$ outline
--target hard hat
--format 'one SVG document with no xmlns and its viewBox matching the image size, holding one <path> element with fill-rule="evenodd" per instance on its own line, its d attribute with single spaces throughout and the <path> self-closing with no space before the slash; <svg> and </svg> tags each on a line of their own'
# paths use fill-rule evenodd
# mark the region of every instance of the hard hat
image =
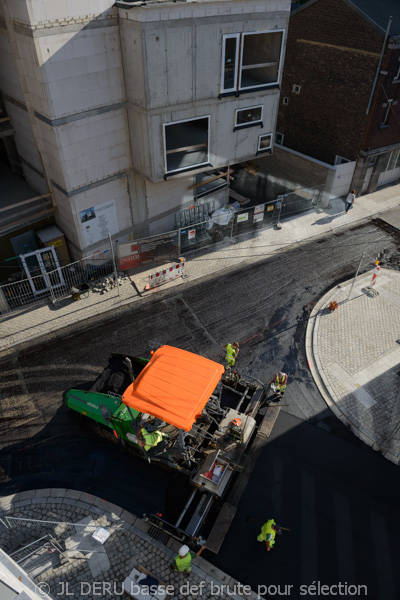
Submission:
<svg viewBox="0 0 400 600">
<path fill-rule="evenodd" d="M 229 423 L 233 426 L 240 426 L 241 424 L 241 419 L 237 418 L 234 419 Z"/>
<path fill-rule="evenodd" d="M 179 555 L 182 556 L 186 556 L 189 551 L 189 547 L 187 545 L 183 545 L 179 550 Z"/>
</svg>

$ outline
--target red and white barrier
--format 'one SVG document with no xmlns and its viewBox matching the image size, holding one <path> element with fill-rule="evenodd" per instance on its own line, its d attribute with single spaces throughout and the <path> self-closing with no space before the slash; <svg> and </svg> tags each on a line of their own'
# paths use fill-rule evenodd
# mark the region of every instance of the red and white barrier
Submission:
<svg viewBox="0 0 400 600">
<path fill-rule="evenodd" d="M 175 263 L 167 268 L 154 273 L 149 276 L 149 283 L 147 284 L 145 289 L 152 289 L 170 281 L 174 280 L 178 277 L 183 277 L 185 272 L 185 263 L 183 258 L 181 258 L 179 263 Z"/>
<path fill-rule="evenodd" d="M 374 270 L 372 278 L 371 287 L 375 285 L 376 281 L 378 275 L 380 270 L 379 261 L 376 261 L 375 264 L 376 266 Z"/>
</svg>

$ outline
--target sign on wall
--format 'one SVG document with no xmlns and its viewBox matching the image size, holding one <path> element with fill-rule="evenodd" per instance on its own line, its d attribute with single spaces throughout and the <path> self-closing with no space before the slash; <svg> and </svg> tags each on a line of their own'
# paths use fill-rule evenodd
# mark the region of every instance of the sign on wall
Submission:
<svg viewBox="0 0 400 600">
<path fill-rule="evenodd" d="M 156 259 L 167 259 L 176 258 L 179 253 L 179 231 L 173 231 L 167 233 L 132 241 L 128 243 L 119 245 L 119 266 L 121 270 L 127 270 Z"/>
<path fill-rule="evenodd" d="M 116 209 L 114 200 L 111 200 L 104 203 L 84 210 L 79 213 L 86 245 L 92 245 L 106 238 L 110 234 L 112 235 L 118 233 L 119 229 L 118 225 Z"/>
</svg>

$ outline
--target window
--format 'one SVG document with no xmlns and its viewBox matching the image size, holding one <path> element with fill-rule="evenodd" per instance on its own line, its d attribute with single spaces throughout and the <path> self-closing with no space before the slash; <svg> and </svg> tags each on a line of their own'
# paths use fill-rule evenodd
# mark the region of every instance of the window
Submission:
<svg viewBox="0 0 400 600">
<path fill-rule="evenodd" d="M 372 166 L 376 164 L 377 159 L 377 155 L 373 155 L 368 158 L 368 166 Z"/>
<path fill-rule="evenodd" d="M 288 97 L 283 97 L 283 103 L 284 105 L 288 105 Z"/>
<path fill-rule="evenodd" d="M 284 134 L 277 132 L 275 134 L 275 144 L 282 145 L 283 145 Z"/>
<path fill-rule="evenodd" d="M 238 65 L 240 34 L 229 35 L 223 36 L 223 50 L 222 61 L 223 67 L 222 71 L 221 92 L 234 92 L 237 88 L 237 81 L 238 73 L 237 69 Z"/>
<path fill-rule="evenodd" d="M 283 42 L 283 30 L 273 31 L 255 32 L 239 34 L 223 35 L 222 55 L 221 94 L 263 88 L 277 84 L 279 80 L 281 67 L 280 60 Z"/>
<path fill-rule="evenodd" d="M 400 167 L 400 150 L 395 150 L 391 152 L 390 152 L 386 170 L 392 170 Z"/>
<path fill-rule="evenodd" d="M 397 83 L 398 80 L 400 80 L 400 64 L 399 66 L 394 79 Z"/>
<path fill-rule="evenodd" d="M 239 109 L 235 111 L 235 128 L 247 127 L 259 124 L 263 125 L 262 124 L 262 120 L 263 106 L 256 106 L 243 109 Z"/>
<path fill-rule="evenodd" d="M 344 164 L 350 162 L 350 160 L 340 156 L 336 155 L 334 165 L 339 165 Z"/>
<path fill-rule="evenodd" d="M 228 184 L 228 177 L 229 167 L 224 170 L 209 171 L 201 173 L 195 175 L 195 185 L 193 186 L 194 192 L 194 197 L 197 198 L 204 196 L 220 188 L 226 187 Z"/>
<path fill-rule="evenodd" d="M 299 94 L 301 90 L 301 86 L 297 85 L 293 85 L 292 91 L 294 92 L 292 93 Z"/>
<path fill-rule="evenodd" d="M 260 135 L 258 139 L 258 152 L 271 151 L 272 147 L 272 134 L 266 134 L 264 135 Z"/>
<path fill-rule="evenodd" d="M 383 106 L 385 109 L 385 110 L 382 122 L 380 127 L 383 128 L 388 126 L 388 121 L 390 110 L 392 105 L 393 99 L 390 99 L 386 102 L 388 103 L 383 105 Z"/>
<path fill-rule="evenodd" d="M 209 164 L 209 116 L 180 121 L 164 125 L 165 172 L 170 173 L 188 170 Z"/>
</svg>

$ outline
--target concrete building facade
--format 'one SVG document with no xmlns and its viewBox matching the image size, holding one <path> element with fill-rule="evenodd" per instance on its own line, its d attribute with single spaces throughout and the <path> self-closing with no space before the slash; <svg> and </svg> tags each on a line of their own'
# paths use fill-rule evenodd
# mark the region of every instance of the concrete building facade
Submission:
<svg viewBox="0 0 400 600">
<path fill-rule="evenodd" d="M 199 185 L 218 205 L 227 201 L 228 166 L 272 152 L 290 4 L 289 0 L 222 0 L 142 2 L 99 0 L 2 0 L 0 16 L 0 83 L 4 105 L 15 132 L 14 139 L 25 179 L 37 193 L 51 192 L 56 210 L 55 221 L 67 238 L 70 255 L 74 258 L 89 256 L 108 247 L 108 233 L 120 242 L 168 231 L 174 228 L 174 213 L 197 202 Z"/>
</svg>

